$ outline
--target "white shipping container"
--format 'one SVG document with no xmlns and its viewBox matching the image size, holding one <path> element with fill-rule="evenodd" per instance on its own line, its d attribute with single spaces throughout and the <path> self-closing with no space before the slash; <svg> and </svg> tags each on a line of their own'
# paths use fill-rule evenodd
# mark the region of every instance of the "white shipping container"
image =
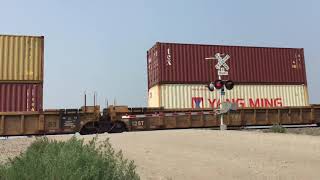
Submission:
<svg viewBox="0 0 320 180">
<path fill-rule="evenodd" d="M 299 106 L 308 106 L 309 102 L 307 86 L 303 85 L 235 85 L 232 90 L 225 90 L 225 95 L 222 102 L 227 101 L 239 103 L 239 107 L 276 107 Z M 203 84 L 202 85 L 196 84 L 165 84 L 161 85 L 156 85 L 149 89 L 148 94 L 148 106 L 151 107 L 178 108 L 215 108 L 220 106 L 220 91 L 216 90 L 212 92 Z"/>
</svg>

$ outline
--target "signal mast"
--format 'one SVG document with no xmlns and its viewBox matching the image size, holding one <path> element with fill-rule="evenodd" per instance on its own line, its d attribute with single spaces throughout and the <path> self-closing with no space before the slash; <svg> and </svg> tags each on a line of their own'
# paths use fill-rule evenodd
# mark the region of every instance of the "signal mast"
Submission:
<svg viewBox="0 0 320 180">
<path fill-rule="evenodd" d="M 223 107 L 222 105 L 223 99 L 224 94 L 225 96 L 225 89 L 230 90 L 232 90 L 234 86 L 234 85 L 233 81 L 229 80 L 222 80 L 221 76 L 227 76 L 228 74 L 229 67 L 226 63 L 226 62 L 230 57 L 230 55 L 226 54 L 226 55 L 218 53 L 217 53 L 213 56 L 215 57 L 209 57 L 204 59 L 209 60 L 218 60 L 218 62 L 215 66 L 216 71 L 217 69 L 218 76 L 218 80 L 213 81 L 215 82 L 210 82 L 208 86 L 209 91 L 214 91 L 214 89 L 220 90 L 220 111 Z M 220 116 L 220 130 L 226 130 L 227 128 L 223 121 L 223 113 L 221 113 Z"/>
</svg>

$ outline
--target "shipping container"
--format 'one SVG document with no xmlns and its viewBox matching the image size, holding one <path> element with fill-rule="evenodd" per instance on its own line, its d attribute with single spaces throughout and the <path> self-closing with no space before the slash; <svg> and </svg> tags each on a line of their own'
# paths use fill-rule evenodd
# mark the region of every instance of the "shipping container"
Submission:
<svg viewBox="0 0 320 180">
<path fill-rule="evenodd" d="M 150 88 L 155 85 L 160 84 L 202 84 L 218 79 L 218 70 L 223 74 L 222 78 L 226 80 L 228 79 L 241 84 L 259 84 L 263 83 L 268 84 L 307 84 L 304 56 L 304 50 L 301 48 L 283 48 L 261 47 L 228 46 L 216 45 L 179 44 L 173 43 L 156 43 L 147 53 L 148 77 L 148 87 Z"/>
<path fill-rule="evenodd" d="M 43 99 L 43 84 L 17 83 L 18 84 L 12 83 L 0 83 L 0 112 L 11 112 L 32 111 L 38 111 L 42 109 Z"/>
<path fill-rule="evenodd" d="M 252 108 L 265 107 L 277 107 L 300 106 L 308 106 L 309 102 L 307 86 L 303 85 L 235 85 L 232 90 L 225 90 L 225 95 L 222 102 L 227 101 L 238 103 L 240 108 L 244 108 L 248 107 Z M 148 107 L 162 107 L 170 109 L 173 108 L 217 108 L 220 104 L 220 90 L 209 91 L 206 84 L 199 85 L 199 84 L 166 84 L 162 85 L 157 85 L 148 90 Z"/>
<path fill-rule="evenodd" d="M 4 35 L 0 35 L 0 81 L 43 81 L 44 53 L 44 36 L 35 37 L 37 36 L 24 36 Z"/>
</svg>

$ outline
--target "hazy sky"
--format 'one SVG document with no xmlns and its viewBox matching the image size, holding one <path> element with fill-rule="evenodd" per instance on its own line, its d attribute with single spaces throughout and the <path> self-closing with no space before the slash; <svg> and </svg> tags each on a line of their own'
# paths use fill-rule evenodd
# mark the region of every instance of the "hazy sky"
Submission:
<svg viewBox="0 0 320 180">
<path fill-rule="evenodd" d="M 159 0 L 155 1 L 149 0 L 106 1 L 56 0 L 49 1 L 41 0 L 14 0 L 6 1 L 2 0 L 0 8 L 0 34 L 41 35 L 45 36 L 45 69 L 44 92 L 44 108 L 80 107 L 83 103 L 83 92 L 87 90 L 89 103 L 93 103 L 92 93 L 98 91 L 98 103 L 103 105 L 107 97 L 111 102 L 116 97 L 117 103 L 133 106 L 147 106 L 147 94 L 146 51 L 158 41 L 163 42 L 198 43 L 230 45 L 269 46 L 304 48 L 306 61 L 309 92 L 311 103 L 320 103 L 320 10 L 320 1 L 303 0 L 299 1 L 289 0 L 267 0 L 263 1 L 251 0 L 244 1 L 238 0 L 231 1 L 225 0 Z"/>
</svg>

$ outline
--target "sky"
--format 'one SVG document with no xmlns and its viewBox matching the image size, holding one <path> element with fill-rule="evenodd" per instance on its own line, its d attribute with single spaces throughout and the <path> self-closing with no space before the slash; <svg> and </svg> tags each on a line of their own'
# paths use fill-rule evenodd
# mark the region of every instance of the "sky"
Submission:
<svg viewBox="0 0 320 180">
<path fill-rule="evenodd" d="M 93 104 L 93 93 L 97 92 L 97 103 L 104 107 L 107 99 L 110 105 L 115 101 L 117 105 L 142 106 L 147 106 L 147 77 L 146 52 L 157 42 L 168 42 L 233 45 L 304 48 L 307 73 L 310 103 L 320 103 L 320 60 L 320 10 L 320 1 L 314 0 L 267 0 L 263 1 L 249 0 L 157 0 L 119 0 L 115 1 L 103 0 L 27 0 L 13 0 L 7 1 L 1 0 L 0 13 L 0 34 L 35 35 L 45 36 L 44 108 L 76 108 L 84 105 L 84 92 L 87 92 L 87 105 Z"/>
</svg>

